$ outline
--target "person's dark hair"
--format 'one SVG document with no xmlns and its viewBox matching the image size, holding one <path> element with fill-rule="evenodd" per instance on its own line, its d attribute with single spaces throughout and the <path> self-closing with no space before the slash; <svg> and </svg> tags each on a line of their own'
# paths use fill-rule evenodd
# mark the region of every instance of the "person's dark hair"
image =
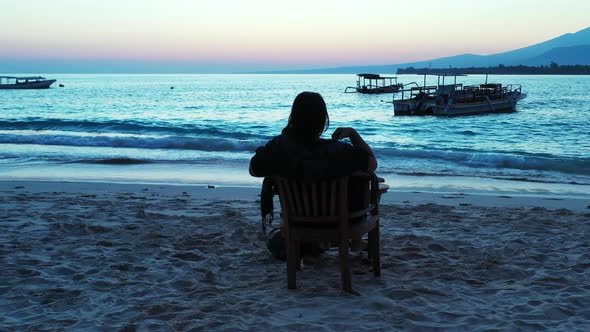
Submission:
<svg viewBox="0 0 590 332">
<path fill-rule="evenodd" d="M 282 133 L 299 141 L 305 143 L 309 143 L 318 139 L 329 127 L 329 118 L 325 101 L 319 93 L 305 91 L 299 94 L 294 100 L 287 126 L 283 129 Z"/>
</svg>

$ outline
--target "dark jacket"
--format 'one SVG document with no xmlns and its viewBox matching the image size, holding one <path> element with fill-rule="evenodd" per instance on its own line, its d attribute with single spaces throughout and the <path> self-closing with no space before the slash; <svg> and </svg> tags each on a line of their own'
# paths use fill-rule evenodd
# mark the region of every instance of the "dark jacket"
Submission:
<svg viewBox="0 0 590 332">
<path fill-rule="evenodd" d="M 335 177 L 347 175 L 359 170 L 367 170 L 369 157 L 366 151 L 345 142 L 324 139 L 308 144 L 302 144 L 284 135 L 279 135 L 271 140 L 264 146 L 259 147 L 251 160 L 250 165 L 257 176 L 265 176 L 278 175 L 290 177 L 315 178 Z"/>
</svg>

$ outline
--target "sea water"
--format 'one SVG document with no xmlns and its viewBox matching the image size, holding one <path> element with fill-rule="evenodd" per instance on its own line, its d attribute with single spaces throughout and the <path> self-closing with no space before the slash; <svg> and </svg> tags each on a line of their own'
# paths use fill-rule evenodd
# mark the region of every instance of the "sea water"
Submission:
<svg viewBox="0 0 590 332">
<path fill-rule="evenodd" d="M 248 163 L 256 148 L 278 134 L 286 124 L 293 99 L 300 91 L 315 91 L 321 93 L 326 101 L 330 117 L 330 129 L 324 135 L 327 139 L 338 126 L 355 127 L 373 149 L 379 161 L 378 173 L 395 188 L 455 191 L 484 190 L 543 193 L 552 192 L 570 195 L 590 195 L 590 76 L 490 76 L 487 81 L 502 84 L 518 83 L 529 97 L 518 103 L 517 112 L 460 117 L 397 117 L 393 115 L 392 94 L 368 95 L 343 92 L 346 87 L 355 85 L 356 75 L 264 75 L 256 74 L 190 75 L 106 75 L 53 74 L 44 76 L 58 81 L 48 90 L 0 90 L 0 179 L 70 180 L 258 186 L 262 180 L 248 176 Z M 458 80 L 466 85 L 485 82 L 485 76 L 471 75 Z M 423 76 L 399 75 L 399 83 L 423 82 Z"/>
</svg>

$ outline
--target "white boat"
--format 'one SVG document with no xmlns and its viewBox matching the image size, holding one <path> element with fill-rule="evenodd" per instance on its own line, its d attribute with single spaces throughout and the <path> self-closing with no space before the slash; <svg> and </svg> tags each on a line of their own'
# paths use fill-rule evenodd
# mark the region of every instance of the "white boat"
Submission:
<svg viewBox="0 0 590 332">
<path fill-rule="evenodd" d="M 507 112 L 514 112 L 518 101 L 525 98 L 526 94 L 522 93 L 522 86 L 518 84 L 509 84 L 505 86 L 497 83 L 487 83 L 487 74 L 485 84 L 465 86 L 456 83 L 457 77 L 467 75 L 453 74 L 431 74 L 438 77 L 438 84 L 434 86 L 426 86 L 426 74 L 424 74 L 424 85 L 414 87 L 400 91 L 402 95 L 401 99 L 393 100 L 395 115 L 425 115 L 452 116 Z M 454 78 L 454 84 L 445 84 L 445 78 L 450 76 Z"/>
<path fill-rule="evenodd" d="M 41 76 L 23 77 L 4 76 L 0 76 L 0 89 L 45 89 L 50 87 L 57 80 L 53 79 L 48 80 Z"/>
<path fill-rule="evenodd" d="M 348 87 L 343 91 L 346 93 L 356 92 L 364 94 L 372 94 L 391 93 L 396 92 L 404 86 L 401 84 L 397 83 L 397 77 L 381 76 L 378 74 L 368 74 L 364 73 L 362 74 L 357 74 L 357 78 L 356 87 Z"/>
</svg>

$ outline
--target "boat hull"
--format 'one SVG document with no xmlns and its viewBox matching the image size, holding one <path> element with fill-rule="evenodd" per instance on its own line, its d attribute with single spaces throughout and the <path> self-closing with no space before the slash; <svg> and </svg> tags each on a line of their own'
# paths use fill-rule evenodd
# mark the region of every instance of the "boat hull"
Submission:
<svg viewBox="0 0 590 332">
<path fill-rule="evenodd" d="M 432 115 L 432 106 L 436 104 L 434 100 L 427 99 L 425 100 L 401 100 L 393 102 L 395 116 L 417 116 Z"/>
<path fill-rule="evenodd" d="M 356 88 L 357 93 L 368 94 L 375 94 L 392 93 L 396 92 L 400 90 L 400 86 L 398 85 L 394 85 L 390 86 L 374 88 Z"/>
<path fill-rule="evenodd" d="M 453 116 L 472 115 L 492 113 L 502 113 L 515 112 L 517 102 L 527 97 L 525 93 L 514 93 L 506 98 L 498 99 L 486 99 L 476 102 L 463 103 L 459 102 L 452 102 L 448 105 L 442 105 L 434 100 L 423 100 L 419 101 L 413 100 L 402 100 L 393 102 L 395 116 L 421 116 L 425 115 L 446 116 Z"/>
<path fill-rule="evenodd" d="M 518 101 L 525 98 L 527 94 L 521 94 L 519 93 L 510 95 L 506 98 L 494 100 L 486 99 L 478 102 L 464 103 L 453 103 L 449 106 L 440 105 L 436 104 L 431 107 L 432 113 L 433 115 L 442 116 L 451 116 L 472 115 L 492 113 L 507 113 L 516 111 L 516 105 Z"/>
<path fill-rule="evenodd" d="M 8 84 L 0 84 L 0 89 L 45 89 L 49 88 L 52 84 L 56 82 L 57 81 L 53 79 L 51 80 L 47 80 L 31 82 L 24 83 Z"/>
<path fill-rule="evenodd" d="M 412 116 L 427 115 L 426 112 L 425 112 L 418 108 L 415 102 L 394 102 L 394 115 L 397 116 Z"/>
<path fill-rule="evenodd" d="M 440 116 L 449 116 L 470 115 L 490 113 L 497 113 L 512 112 L 516 111 L 516 100 L 505 100 L 496 102 L 490 104 L 486 103 L 476 103 L 462 104 L 460 103 L 454 104 L 450 107 L 436 105 L 432 107 L 432 114 Z"/>
</svg>

